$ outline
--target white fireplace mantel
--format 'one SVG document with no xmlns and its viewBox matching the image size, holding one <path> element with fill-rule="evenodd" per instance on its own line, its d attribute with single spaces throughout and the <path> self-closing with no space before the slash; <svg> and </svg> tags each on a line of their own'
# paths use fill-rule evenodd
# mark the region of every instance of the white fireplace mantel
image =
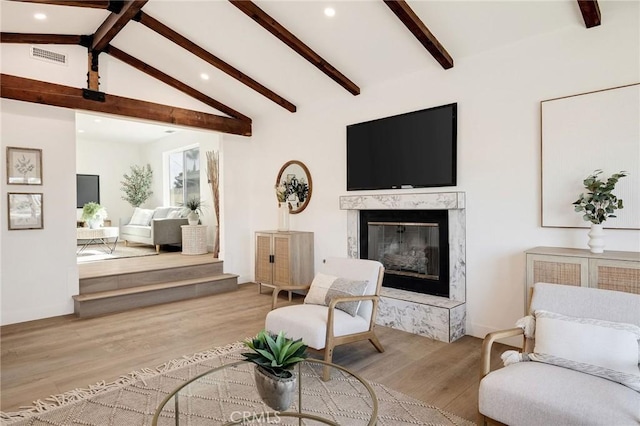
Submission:
<svg viewBox="0 0 640 426">
<path fill-rule="evenodd" d="M 450 294 L 449 298 L 425 295 L 383 287 L 376 323 L 443 341 L 452 342 L 465 334 L 466 309 L 466 278 L 465 274 L 466 248 L 465 192 L 440 192 L 438 193 L 416 193 L 369 195 L 352 195 L 340 197 L 340 209 L 348 211 L 347 230 L 348 254 L 350 258 L 360 258 L 359 247 L 360 225 L 360 210 L 447 210 L 449 225 L 449 252 L 450 266 L 449 286 Z"/>
</svg>

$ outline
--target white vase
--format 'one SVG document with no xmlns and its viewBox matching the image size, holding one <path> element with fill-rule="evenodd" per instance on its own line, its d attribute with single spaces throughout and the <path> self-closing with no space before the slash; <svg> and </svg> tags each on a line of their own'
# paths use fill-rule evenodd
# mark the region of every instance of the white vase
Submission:
<svg viewBox="0 0 640 426">
<path fill-rule="evenodd" d="M 284 202 L 279 203 L 278 216 L 278 226 L 277 231 L 289 231 L 289 210 L 288 203 Z"/>
<path fill-rule="evenodd" d="M 94 218 L 87 220 L 88 227 L 91 229 L 97 229 L 103 226 L 104 221 L 100 218 Z"/>
<path fill-rule="evenodd" d="M 588 244 L 590 248 L 592 253 L 600 254 L 604 252 L 604 245 L 605 247 L 604 238 L 603 224 L 595 224 L 591 223 L 591 228 L 588 234 L 590 238 Z"/>
<path fill-rule="evenodd" d="M 199 221 L 199 216 L 197 212 L 193 211 L 192 211 L 187 215 L 188 224 L 193 226 L 194 225 L 198 225 Z"/>
</svg>

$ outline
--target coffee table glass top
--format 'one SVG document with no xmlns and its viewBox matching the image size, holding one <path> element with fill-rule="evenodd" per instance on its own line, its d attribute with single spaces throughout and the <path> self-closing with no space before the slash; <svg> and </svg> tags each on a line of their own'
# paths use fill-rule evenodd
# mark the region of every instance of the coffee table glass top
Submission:
<svg viewBox="0 0 640 426">
<path fill-rule="evenodd" d="M 297 376 L 297 386 L 291 407 L 283 412 L 275 411 L 263 403 L 258 393 L 254 378 L 254 364 L 246 361 L 238 361 L 223 365 L 203 373 L 180 385 L 159 404 L 152 425 L 187 425 L 191 426 L 202 425 L 260 424 L 301 425 L 317 425 L 321 424 L 338 425 L 372 425 L 376 423 L 378 406 L 377 398 L 372 387 L 362 378 L 337 365 L 318 360 L 308 359 L 297 364 L 294 370 Z M 322 381 L 324 368 L 329 368 L 332 380 Z"/>
</svg>

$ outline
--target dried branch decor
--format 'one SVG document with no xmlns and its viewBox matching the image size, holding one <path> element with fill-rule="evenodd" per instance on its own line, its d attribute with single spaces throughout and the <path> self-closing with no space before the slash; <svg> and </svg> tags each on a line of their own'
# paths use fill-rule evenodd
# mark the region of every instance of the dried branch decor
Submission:
<svg viewBox="0 0 640 426">
<path fill-rule="evenodd" d="M 213 248 L 213 254 L 214 258 L 218 258 L 219 252 L 219 234 L 220 236 L 219 227 L 219 152 L 211 151 L 206 151 L 207 163 L 207 170 L 208 178 L 212 191 L 216 225 Z"/>
</svg>

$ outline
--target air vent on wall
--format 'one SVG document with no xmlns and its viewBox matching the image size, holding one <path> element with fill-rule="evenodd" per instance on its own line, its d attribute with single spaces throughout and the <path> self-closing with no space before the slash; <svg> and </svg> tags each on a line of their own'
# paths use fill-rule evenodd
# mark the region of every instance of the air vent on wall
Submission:
<svg viewBox="0 0 640 426">
<path fill-rule="evenodd" d="M 42 60 L 44 61 L 61 65 L 67 65 L 68 63 L 67 55 L 55 52 L 37 47 L 31 45 L 30 52 L 30 56 L 35 59 Z"/>
</svg>

